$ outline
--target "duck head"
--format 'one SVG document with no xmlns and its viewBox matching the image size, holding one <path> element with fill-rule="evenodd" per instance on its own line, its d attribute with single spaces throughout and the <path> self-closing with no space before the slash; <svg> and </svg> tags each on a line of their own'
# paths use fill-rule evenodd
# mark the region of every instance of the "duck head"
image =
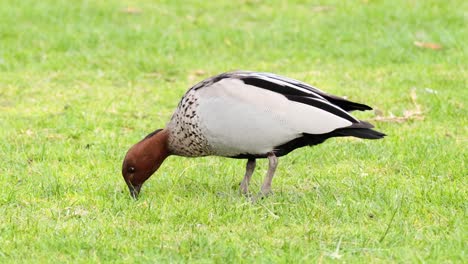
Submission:
<svg viewBox="0 0 468 264">
<path fill-rule="evenodd" d="M 130 192 L 130 194 L 134 199 L 138 198 L 139 193 L 144 182 L 159 168 L 162 163 L 169 155 L 167 140 L 168 138 L 168 132 L 163 129 L 158 129 L 147 136 L 129 149 L 124 159 L 122 167 L 122 174 Z"/>
</svg>

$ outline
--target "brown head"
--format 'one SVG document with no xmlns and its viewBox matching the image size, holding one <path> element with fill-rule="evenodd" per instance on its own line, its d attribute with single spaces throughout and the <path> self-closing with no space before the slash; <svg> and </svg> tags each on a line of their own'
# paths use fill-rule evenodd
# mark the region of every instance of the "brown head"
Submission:
<svg viewBox="0 0 468 264">
<path fill-rule="evenodd" d="M 137 198 L 143 184 L 160 166 L 165 159 L 169 156 L 167 139 L 168 141 L 168 131 L 164 129 L 158 129 L 130 148 L 127 153 L 124 159 L 122 169 L 122 174 L 126 183 L 128 186 L 130 193 L 133 198 Z"/>
</svg>

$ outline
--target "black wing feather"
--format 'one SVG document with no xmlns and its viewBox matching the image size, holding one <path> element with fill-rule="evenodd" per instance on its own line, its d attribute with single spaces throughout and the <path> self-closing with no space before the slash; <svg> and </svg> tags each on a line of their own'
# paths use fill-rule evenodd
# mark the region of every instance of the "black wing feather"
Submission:
<svg viewBox="0 0 468 264">
<path fill-rule="evenodd" d="M 241 80 L 242 80 L 247 84 L 252 85 L 279 93 L 284 95 L 305 96 L 324 99 L 348 112 L 356 110 L 364 111 L 365 110 L 373 110 L 370 106 L 363 104 L 350 101 L 344 98 L 326 93 L 317 88 L 303 82 L 293 79 L 269 73 L 240 72 L 237 72 Z M 281 82 L 279 83 L 269 81 L 270 78 Z M 302 88 L 308 91 L 307 93 L 296 88 Z M 280 83 L 285 83 L 290 85 L 284 85 Z"/>
</svg>

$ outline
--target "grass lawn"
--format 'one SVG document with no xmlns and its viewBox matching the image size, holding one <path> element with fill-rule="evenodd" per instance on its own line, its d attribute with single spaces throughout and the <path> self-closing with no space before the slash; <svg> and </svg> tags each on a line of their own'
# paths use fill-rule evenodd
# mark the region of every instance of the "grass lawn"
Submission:
<svg viewBox="0 0 468 264">
<path fill-rule="evenodd" d="M 88 262 L 137 263 L 173 262 L 260 263 L 342 262 L 459 263 L 466 261 L 468 244 L 467 197 L 467 151 L 468 128 L 466 104 L 468 97 L 467 1 L 383 1 L 184 1 L 33 1 L 0 1 L 0 128 L 0 263 Z M 139 200 L 132 200 L 120 173 L 122 160 L 128 148 L 150 132 L 165 125 L 185 91 L 200 80 L 215 74 L 236 69 L 273 72 L 305 81 L 331 93 L 374 106 L 378 112 L 356 113 L 359 118 L 372 121 L 379 130 L 390 135 L 383 140 L 332 139 L 317 147 L 300 149 L 281 159 L 273 184 L 274 195 L 254 203 L 237 193 L 246 161 L 211 157 L 192 159 L 171 157 L 145 185 Z M 261 160 L 253 177 L 252 190 L 259 190 L 267 166 L 266 160 Z"/>
</svg>

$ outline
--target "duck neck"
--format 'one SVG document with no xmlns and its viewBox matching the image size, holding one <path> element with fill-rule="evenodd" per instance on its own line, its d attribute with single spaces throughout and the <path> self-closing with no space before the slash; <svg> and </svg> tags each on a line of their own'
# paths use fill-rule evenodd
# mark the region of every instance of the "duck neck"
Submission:
<svg viewBox="0 0 468 264">
<path fill-rule="evenodd" d="M 142 141 L 142 143 L 144 150 L 143 150 L 147 155 L 148 159 L 152 161 L 153 166 L 151 169 L 152 172 L 156 171 L 167 157 L 171 154 L 169 150 L 169 144 L 168 140 L 169 136 L 169 132 L 167 129 L 163 129 L 163 130 L 148 138 Z"/>
</svg>

